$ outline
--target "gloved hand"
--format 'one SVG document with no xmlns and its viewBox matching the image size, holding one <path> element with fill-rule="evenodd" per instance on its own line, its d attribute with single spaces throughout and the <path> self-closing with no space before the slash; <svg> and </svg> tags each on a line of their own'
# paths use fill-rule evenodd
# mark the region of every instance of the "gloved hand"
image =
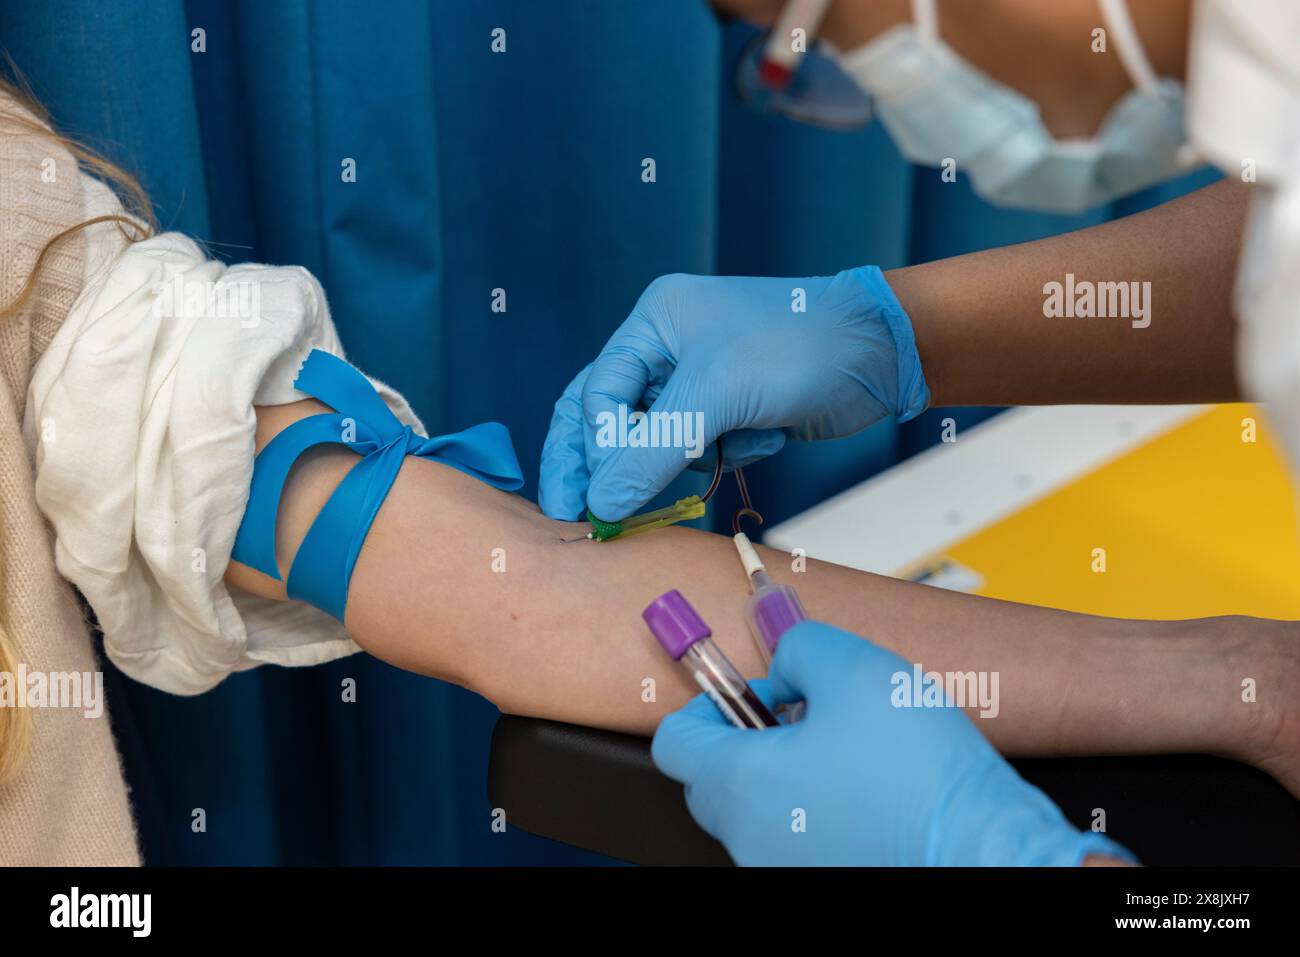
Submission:
<svg viewBox="0 0 1300 957">
<path fill-rule="evenodd" d="M 685 784 L 689 808 L 700 825 L 724 844 L 737 863 L 748 865 L 1076 865 L 1091 852 L 1132 861 L 1131 855 L 1099 833 L 1077 831 L 1043 793 L 1020 778 L 957 707 L 894 707 L 895 674 L 912 675 L 912 665 L 894 654 L 837 628 L 811 621 L 798 624 L 780 639 L 768 682 L 754 682 L 755 690 L 775 703 L 807 700 L 806 717 L 792 725 L 758 731 L 733 728 L 703 694 L 662 720 L 653 743 L 653 759 L 665 774 Z"/>
<path fill-rule="evenodd" d="M 787 438 L 824 439 L 850 435 L 889 415 L 905 421 L 927 408 L 929 396 L 908 317 L 877 267 L 865 266 L 828 277 L 797 279 L 669 275 L 653 281 L 595 360 L 572 381 L 556 405 L 542 457 L 539 501 L 546 515 L 564 520 L 582 516 L 588 506 L 600 518 L 614 522 L 634 513 L 692 462 L 682 447 L 604 447 L 613 430 L 601 434 L 602 414 L 618 420 L 620 404 L 630 414 L 640 409 L 691 416 L 690 425 L 701 422 L 700 451 L 723 433 L 726 464 L 741 467 L 780 450 Z"/>
</svg>

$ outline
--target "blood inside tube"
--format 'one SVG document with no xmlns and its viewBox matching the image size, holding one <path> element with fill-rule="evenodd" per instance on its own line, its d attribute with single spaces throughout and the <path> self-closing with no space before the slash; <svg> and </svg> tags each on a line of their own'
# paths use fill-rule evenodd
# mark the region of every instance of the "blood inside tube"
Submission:
<svg viewBox="0 0 1300 957">
<path fill-rule="evenodd" d="M 778 727 L 780 722 L 755 693 L 710 639 L 704 638 L 690 647 L 682 661 L 690 661 L 695 680 L 729 721 L 739 727 L 753 728 Z"/>
<path fill-rule="evenodd" d="M 755 726 L 776 727 L 780 725 L 779 720 L 746 683 L 741 693 L 740 701 L 750 714 L 760 723 Z"/>
</svg>

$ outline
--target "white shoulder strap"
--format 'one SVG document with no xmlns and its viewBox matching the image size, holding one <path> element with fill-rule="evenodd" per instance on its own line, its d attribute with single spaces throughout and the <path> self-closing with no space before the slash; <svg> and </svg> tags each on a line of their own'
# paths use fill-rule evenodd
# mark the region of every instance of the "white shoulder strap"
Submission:
<svg viewBox="0 0 1300 957">
<path fill-rule="evenodd" d="M 921 42 L 930 43 L 937 41 L 938 37 L 936 0 L 912 0 L 912 15 L 914 27 Z"/>
<path fill-rule="evenodd" d="M 1123 66 L 1136 88 L 1146 93 L 1156 93 L 1158 86 L 1158 80 L 1133 22 L 1126 0 L 1099 0 L 1100 11 L 1108 33 Z"/>
</svg>

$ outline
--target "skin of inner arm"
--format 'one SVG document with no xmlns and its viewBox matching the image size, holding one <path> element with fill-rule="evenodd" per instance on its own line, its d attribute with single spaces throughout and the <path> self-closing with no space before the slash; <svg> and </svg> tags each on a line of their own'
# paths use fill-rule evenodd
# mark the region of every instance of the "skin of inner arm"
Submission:
<svg viewBox="0 0 1300 957">
<path fill-rule="evenodd" d="M 716 642 L 749 678 L 764 670 L 741 614 L 748 587 L 730 538 L 676 526 L 620 541 L 563 543 L 586 534 L 586 526 L 546 519 L 533 504 L 437 463 L 408 456 L 363 545 L 351 582 L 345 624 L 360 647 L 395 666 L 458 683 L 488 698 L 504 711 L 647 735 L 667 711 L 678 708 L 698 691 L 679 665 L 666 657 L 639 616 L 649 602 L 672 587 L 681 590 L 712 628 Z M 1222 753 L 1253 762 L 1284 778 L 1292 774 L 1294 720 L 1280 708 L 1241 705 L 1240 675 L 1283 675 L 1294 692 L 1298 645 L 1290 624 L 1233 617 L 1186 622 L 1121 621 L 968 596 L 810 560 L 804 573 L 792 572 L 789 556 L 760 547 L 774 579 L 796 586 L 810 615 L 876 641 L 931 671 L 999 671 L 1000 711 L 994 718 L 971 717 L 997 748 L 1012 755 L 1192 752 Z M 357 458 L 347 449 L 331 447 L 300 462 L 286 486 L 276 529 L 282 577 L 319 508 Z M 325 407 L 312 400 L 258 410 L 258 448 L 289 423 Z M 234 562 L 226 572 L 227 583 L 264 596 L 284 598 L 283 584 Z"/>
</svg>

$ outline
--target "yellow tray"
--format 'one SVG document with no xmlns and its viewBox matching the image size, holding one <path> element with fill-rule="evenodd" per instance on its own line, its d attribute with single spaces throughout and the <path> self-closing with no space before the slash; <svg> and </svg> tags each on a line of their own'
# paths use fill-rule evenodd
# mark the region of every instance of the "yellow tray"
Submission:
<svg viewBox="0 0 1300 957">
<path fill-rule="evenodd" d="M 1127 617 L 1186 618 L 1228 613 L 1300 619 L 1300 527 L 1297 523 L 1293 483 L 1259 409 L 1248 404 L 1215 407 L 944 551 L 944 556 L 975 572 L 983 581 L 973 592 L 989 596 L 1092 613 Z M 1256 442 L 1243 441 L 1244 419 L 1256 422 Z M 1105 549 L 1105 572 L 1094 571 L 1094 549 Z"/>
</svg>

